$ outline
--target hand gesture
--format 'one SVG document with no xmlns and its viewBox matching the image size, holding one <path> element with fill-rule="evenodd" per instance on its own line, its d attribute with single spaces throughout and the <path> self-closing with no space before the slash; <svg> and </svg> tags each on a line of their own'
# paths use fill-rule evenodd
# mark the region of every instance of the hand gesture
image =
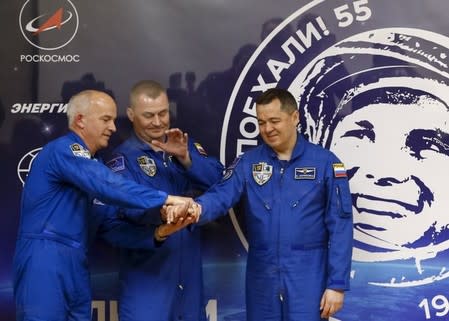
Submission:
<svg viewBox="0 0 449 321">
<path fill-rule="evenodd" d="M 159 226 L 155 229 L 154 236 L 156 240 L 161 242 L 165 240 L 167 237 L 194 222 L 194 217 L 192 216 L 188 216 L 184 219 L 181 219 L 176 222 L 171 224 L 165 223 Z"/>
<path fill-rule="evenodd" d="M 165 131 L 167 138 L 166 142 L 162 142 L 155 140 L 152 141 L 151 144 L 156 147 L 161 149 L 171 155 L 177 158 L 180 163 L 186 168 L 190 167 L 191 163 L 188 147 L 188 134 L 183 132 L 177 128 L 173 128 Z"/>
<path fill-rule="evenodd" d="M 189 208 L 192 207 L 193 199 L 186 197 L 177 196 L 169 195 L 166 200 L 165 204 L 161 210 L 162 218 L 163 221 L 169 223 L 175 223 L 181 218 L 185 218 L 188 214 Z"/>
<path fill-rule="evenodd" d="M 161 208 L 161 217 L 162 221 L 168 224 L 176 224 L 179 220 L 182 221 L 187 218 L 192 219 L 192 223 L 198 223 L 201 213 L 201 209 L 202 211 L 201 205 L 197 203 L 192 201 L 185 204 L 179 203 L 181 204 L 165 205 Z"/>
</svg>

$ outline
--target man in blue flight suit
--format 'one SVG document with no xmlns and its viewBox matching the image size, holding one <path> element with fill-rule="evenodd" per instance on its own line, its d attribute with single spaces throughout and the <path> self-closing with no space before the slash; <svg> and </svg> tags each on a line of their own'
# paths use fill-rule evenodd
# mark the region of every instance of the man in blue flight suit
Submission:
<svg viewBox="0 0 449 321">
<path fill-rule="evenodd" d="M 112 173 L 107 167 L 93 157 L 98 150 L 107 146 L 110 137 L 115 130 L 116 108 L 114 100 L 108 95 L 99 91 L 87 90 L 76 95 L 70 100 L 67 111 L 70 133 L 47 144 L 34 160 L 23 190 L 20 223 L 14 260 L 14 291 L 18 321 L 26 320 L 33 321 L 43 320 L 50 321 L 91 321 L 91 297 L 86 255 L 87 235 L 88 230 L 87 217 L 94 197 L 100 200 L 121 206 L 144 209 L 160 207 L 164 204 L 187 204 L 185 199 L 168 195 L 164 192 L 143 186 Z"/>
<path fill-rule="evenodd" d="M 316 321 L 329 318 L 342 307 L 345 291 L 349 289 L 352 246 L 352 211 L 350 190 L 344 166 L 332 152 L 306 141 L 297 131 L 299 116 L 295 99 L 288 91 L 276 88 L 267 90 L 256 100 L 256 110 L 260 133 L 264 143 L 237 158 L 227 170 L 221 182 L 213 186 L 209 191 L 198 198 L 197 215 L 201 214 L 200 223 L 212 220 L 242 199 L 244 203 L 249 245 L 246 280 L 247 321 L 259 321 L 263 320 Z M 176 214 L 176 206 L 167 209 L 169 220 Z"/>
<path fill-rule="evenodd" d="M 130 94 L 130 106 L 127 110 L 128 116 L 133 125 L 133 135 L 114 151 L 114 157 L 107 163 L 113 171 L 144 185 L 155 187 L 174 195 L 194 195 L 206 189 L 222 177 L 223 167 L 217 159 L 208 156 L 200 144 L 189 139 L 187 134 L 176 128 L 170 129 L 169 101 L 165 89 L 156 81 L 144 80 L 134 85 Z M 156 228 L 155 236 L 161 243 L 158 248 L 143 249 L 122 249 L 121 254 L 120 273 L 121 293 L 119 303 L 120 321 L 170 321 L 174 320 L 195 321 L 206 320 L 205 303 L 202 294 L 203 286 L 202 282 L 200 229 L 189 230 L 185 229 L 173 234 L 168 238 L 165 232 L 158 226 L 162 223 L 158 210 L 153 213 L 131 220 L 136 224 L 144 226 L 152 226 Z M 95 207 L 100 212 L 110 212 L 112 207 Z M 120 209 L 126 216 L 132 210 Z M 135 218 L 138 211 L 132 209 Z M 103 225 L 102 230 L 108 230 Z"/>
</svg>

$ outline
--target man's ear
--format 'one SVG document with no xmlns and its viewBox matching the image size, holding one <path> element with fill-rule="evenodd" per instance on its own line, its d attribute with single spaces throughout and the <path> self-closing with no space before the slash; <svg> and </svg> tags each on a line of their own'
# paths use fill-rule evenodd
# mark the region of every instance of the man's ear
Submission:
<svg viewBox="0 0 449 321">
<path fill-rule="evenodd" d="M 293 117 L 297 119 L 295 119 L 296 125 L 296 127 L 298 127 L 300 122 L 300 115 L 298 110 L 297 110 L 295 111 L 294 112 Z"/>
<path fill-rule="evenodd" d="M 132 123 L 134 119 L 134 114 L 135 116 L 133 109 L 130 107 L 127 108 L 127 114 L 128 118 Z"/>
<path fill-rule="evenodd" d="M 77 127 L 81 129 L 84 129 L 85 127 L 85 117 L 81 114 L 76 114 L 75 117 L 75 122 L 74 120 L 76 127 Z"/>
</svg>

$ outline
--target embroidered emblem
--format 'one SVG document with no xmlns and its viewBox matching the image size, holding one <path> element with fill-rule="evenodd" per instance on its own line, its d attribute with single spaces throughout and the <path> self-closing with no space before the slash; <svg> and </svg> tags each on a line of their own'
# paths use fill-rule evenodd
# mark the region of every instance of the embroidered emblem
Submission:
<svg viewBox="0 0 449 321">
<path fill-rule="evenodd" d="M 114 172 L 117 172 L 125 169 L 125 165 L 124 158 L 123 156 L 120 156 L 116 157 L 107 162 L 107 166 Z"/>
<path fill-rule="evenodd" d="M 343 163 L 334 163 L 333 165 L 334 177 L 338 178 L 343 177 L 347 177 L 347 175 L 345 167 Z"/>
<path fill-rule="evenodd" d="M 258 185 L 262 185 L 264 184 L 271 178 L 273 170 L 273 167 L 264 162 L 260 162 L 260 163 L 252 165 L 252 174 L 255 181 Z"/>
<path fill-rule="evenodd" d="M 241 156 L 237 156 L 239 157 L 236 157 L 229 167 L 227 167 L 224 173 L 222 180 L 226 180 L 230 178 L 232 176 L 234 169 L 240 160 L 241 158 Z"/>
<path fill-rule="evenodd" d="M 138 163 L 140 167 L 144 172 L 146 174 L 151 177 L 153 177 L 156 173 L 157 169 L 155 161 L 147 156 L 141 156 L 137 158 Z"/>
<path fill-rule="evenodd" d="M 314 167 L 304 167 L 300 168 L 295 168 L 295 178 L 296 180 L 305 179 L 310 179 L 312 180 L 316 178 L 316 168 Z"/>
<path fill-rule="evenodd" d="M 91 155 L 89 151 L 85 149 L 84 148 L 84 147 L 77 143 L 75 143 L 70 145 L 70 148 L 73 154 L 78 157 L 81 157 L 90 159 L 91 157 Z"/>
<path fill-rule="evenodd" d="M 205 150 L 200 143 L 196 142 L 195 141 L 194 145 L 199 153 L 204 156 L 207 156 L 207 154 Z"/>
</svg>

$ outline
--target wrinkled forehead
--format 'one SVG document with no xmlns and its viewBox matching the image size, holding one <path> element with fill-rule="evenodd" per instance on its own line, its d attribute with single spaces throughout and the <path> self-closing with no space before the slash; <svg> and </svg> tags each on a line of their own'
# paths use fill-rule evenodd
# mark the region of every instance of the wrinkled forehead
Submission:
<svg viewBox="0 0 449 321">
<path fill-rule="evenodd" d="M 113 116 L 115 117 L 117 113 L 117 108 L 115 103 L 110 97 L 106 96 L 100 96 L 94 98 L 88 108 L 88 112 L 97 115 L 104 115 Z"/>
</svg>

